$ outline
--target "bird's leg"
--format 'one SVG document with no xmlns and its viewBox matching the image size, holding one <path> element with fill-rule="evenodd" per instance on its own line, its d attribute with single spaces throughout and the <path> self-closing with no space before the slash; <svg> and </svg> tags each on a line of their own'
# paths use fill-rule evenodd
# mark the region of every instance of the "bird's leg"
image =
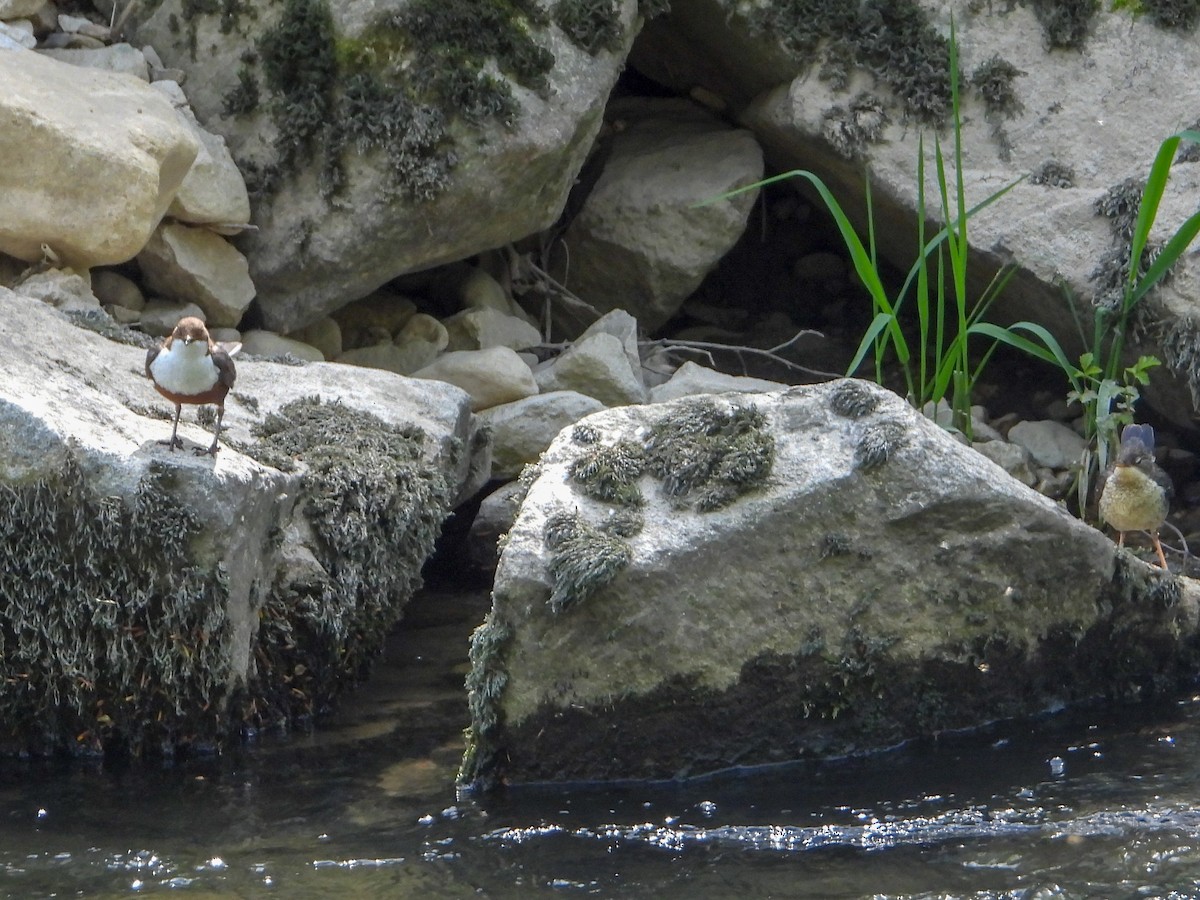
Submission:
<svg viewBox="0 0 1200 900">
<path fill-rule="evenodd" d="M 177 447 L 182 449 L 183 445 L 182 439 L 177 438 L 177 431 L 181 413 L 182 405 L 176 402 L 175 407 L 176 411 L 175 414 L 172 434 L 170 440 L 165 442 L 159 441 L 158 443 L 167 445 L 169 449 L 173 452 Z"/>
<path fill-rule="evenodd" d="M 213 443 L 205 450 L 198 449 L 194 452 L 198 455 L 211 455 L 215 456 L 219 449 L 218 445 L 224 409 L 223 404 L 217 406 L 217 417 L 214 432 Z"/>
<path fill-rule="evenodd" d="M 1152 539 L 1161 567 L 1168 570 L 1168 568 L 1163 549 L 1157 532 L 1151 532 Z"/>
<path fill-rule="evenodd" d="M 1118 535 L 1118 549 L 1123 548 L 1124 542 L 1124 532 L 1119 530 Z"/>
</svg>

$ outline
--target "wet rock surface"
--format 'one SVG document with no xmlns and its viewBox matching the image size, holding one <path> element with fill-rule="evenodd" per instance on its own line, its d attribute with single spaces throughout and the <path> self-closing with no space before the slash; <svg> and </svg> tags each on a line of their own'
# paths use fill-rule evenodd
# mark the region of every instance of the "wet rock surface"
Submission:
<svg viewBox="0 0 1200 900">
<path fill-rule="evenodd" d="M 472 492 L 479 452 L 464 394 L 446 385 L 403 382 L 384 372 L 347 386 L 312 369 L 243 360 L 226 412 L 227 428 L 216 459 L 190 452 L 208 444 L 210 425 L 181 424 L 182 452 L 159 446 L 170 433 L 172 412 L 144 379 L 145 349 L 129 331 L 123 344 L 78 327 L 44 304 L 0 289 L 5 312 L 0 331 L 6 365 L 0 384 L 0 489 L 4 494 L 4 616 L 0 623 L 4 683 L 22 687 L 0 694 L 4 751 L 170 754 L 185 746 L 221 744 L 246 724 L 273 723 L 319 712 L 363 673 L 413 592 L 456 491 Z"/>
<path fill-rule="evenodd" d="M 565 431 L 548 450 L 506 540 L 495 580 L 493 609 L 473 639 L 471 686 L 472 737 L 462 775 L 468 783 L 675 777 L 742 765 L 877 749 L 923 734 L 972 726 L 1102 694 L 1125 695 L 1190 677 L 1198 594 L 1184 582 L 1117 552 L 1111 541 L 1015 480 L 884 390 L 849 380 L 772 394 L 698 399 L 600 412 Z"/>
</svg>

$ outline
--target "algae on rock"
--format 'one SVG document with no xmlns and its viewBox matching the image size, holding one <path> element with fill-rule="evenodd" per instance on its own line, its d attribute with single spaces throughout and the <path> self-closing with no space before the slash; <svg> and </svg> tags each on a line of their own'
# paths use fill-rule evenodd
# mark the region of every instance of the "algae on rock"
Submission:
<svg viewBox="0 0 1200 900">
<path fill-rule="evenodd" d="M 231 636 L 219 563 L 204 571 L 195 560 L 200 529 L 193 512 L 170 491 L 171 468 L 153 463 L 130 501 L 95 494 L 83 477 L 75 451 L 68 446 L 60 474 L 21 483 L 0 482 L 0 718 L 0 749 L 38 753 L 111 751 L 119 746 L 134 754 L 168 752 L 193 743 L 207 743 L 225 737 L 232 724 L 225 714 L 230 690 L 228 645 Z"/>
<path fill-rule="evenodd" d="M 548 449 L 511 530 L 496 574 L 492 610 L 472 649 L 470 749 L 459 775 L 463 784 L 484 788 L 498 783 L 684 777 L 728 768 L 885 749 L 905 740 L 1041 712 L 1055 704 L 1138 698 L 1189 682 L 1200 659 L 1200 592 L 1192 585 L 1118 553 L 1112 542 L 953 439 L 899 398 L 865 381 L 846 380 L 733 400 L 724 397 L 598 412 L 579 426 L 589 445 L 564 432 Z M 644 504 L 634 507 L 603 503 L 581 493 L 567 472 L 587 448 L 639 441 L 649 459 L 648 435 L 687 437 L 680 421 L 702 422 L 731 438 L 758 417 L 774 442 L 770 470 L 739 501 L 707 514 L 652 486 L 649 465 L 641 478 Z M 579 603 L 561 608 L 572 587 L 612 572 L 554 558 L 585 531 L 615 537 L 611 516 L 633 512 L 645 522 L 628 540 L 630 561 Z M 722 464 L 693 466 L 679 450 L 669 455 L 681 472 L 724 469 Z"/>
<path fill-rule="evenodd" d="M 422 456 L 424 435 L 419 428 L 392 426 L 366 412 L 312 398 L 291 403 L 270 416 L 257 428 L 258 442 L 246 450 L 266 465 L 301 473 L 301 499 L 297 511 L 315 536 L 314 552 L 325 576 L 302 584 L 278 585 L 261 613 L 256 649 L 260 667 L 257 688 L 270 715 L 286 719 L 321 712 L 350 681 L 364 676 L 421 580 L 421 567 L 431 552 L 451 499 L 451 490 L 442 474 Z"/>
</svg>

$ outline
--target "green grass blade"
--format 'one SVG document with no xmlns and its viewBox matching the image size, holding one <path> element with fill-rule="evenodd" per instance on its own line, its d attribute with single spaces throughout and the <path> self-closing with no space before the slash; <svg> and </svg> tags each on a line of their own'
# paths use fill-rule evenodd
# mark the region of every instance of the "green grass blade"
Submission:
<svg viewBox="0 0 1200 900">
<path fill-rule="evenodd" d="M 1132 291 L 1130 306 L 1134 305 L 1160 282 L 1170 268 L 1188 248 L 1200 232 L 1200 210 L 1185 221 L 1161 250 L 1153 263 Z"/>
<path fill-rule="evenodd" d="M 1048 329 L 1037 323 L 1026 321 L 1020 321 L 1006 327 L 986 322 L 977 323 L 968 328 L 971 334 L 989 337 L 1060 368 L 1075 390 L 1082 391 L 1084 386 L 1075 374 L 1076 368 L 1067 357 L 1058 341 Z M 1017 332 L 1028 332 L 1038 338 L 1040 343 L 1030 340 Z"/>
<path fill-rule="evenodd" d="M 1178 135 L 1173 135 L 1162 142 L 1150 170 L 1140 202 L 1138 217 L 1131 237 L 1129 288 L 1125 305 L 1126 309 L 1133 304 L 1130 298 L 1135 285 L 1142 255 L 1152 229 L 1178 147 L 1181 139 Z"/>
<path fill-rule="evenodd" d="M 920 351 L 917 378 L 919 393 L 923 393 L 928 378 L 930 315 L 928 266 L 926 253 L 921 251 L 915 264 L 917 271 L 916 299 L 918 314 Z M 926 227 L 925 177 L 924 134 L 920 133 L 918 138 L 917 183 L 917 220 L 918 246 L 923 250 L 926 246 L 925 233 Z M 896 302 L 896 307 L 899 308 L 905 297 L 903 289 Z"/>
<path fill-rule="evenodd" d="M 918 270 L 923 261 L 947 239 L 949 231 L 948 227 L 943 227 L 924 245 L 919 257 L 910 268 L 905 280 L 897 296 L 901 299 L 905 297 L 914 280 L 918 277 Z M 970 218 L 988 207 L 1005 195 L 1019 184 L 1026 180 L 1026 176 L 1021 176 L 1009 184 L 998 190 L 984 200 L 967 210 L 966 215 Z"/>
<path fill-rule="evenodd" d="M 864 333 L 857 350 L 847 370 L 847 376 L 853 376 L 869 352 L 873 349 L 875 340 L 894 323 L 894 316 L 885 312 L 878 312 Z"/>
</svg>

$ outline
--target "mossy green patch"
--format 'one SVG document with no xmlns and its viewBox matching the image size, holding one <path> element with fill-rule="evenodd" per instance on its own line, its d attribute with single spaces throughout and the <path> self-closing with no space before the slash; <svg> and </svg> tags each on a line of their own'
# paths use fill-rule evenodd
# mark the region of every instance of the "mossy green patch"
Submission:
<svg viewBox="0 0 1200 900">
<path fill-rule="evenodd" d="M 247 115 L 257 109 L 260 102 L 260 92 L 257 80 L 253 72 L 247 65 L 243 64 L 239 69 L 238 76 L 238 84 L 224 96 L 222 106 L 224 115 L 229 116 Z"/>
<path fill-rule="evenodd" d="M 1100 9 L 1100 0 L 1024 0 L 1030 4 L 1042 27 L 1046 43 L 1050 48 L 1078 50 L 1083 46 L 1095 15 Z"/>
<path fill-rule="evenodd" d="M 632 560 L 632 551 L 624 535 L 612 533 L 609 529 L 592 525 L 575 513 L 557 513 L 548 519 L 545 528 L 545 543 L 551 554 L 548 569 L 553 581 L 549 604 L 556 613 L 587 599 L 611 582 Z M 628 531 L 626 520 L 620 519 L 621 531 Z"/>
<path fill-rule="evenodd" d="M 242 21 L 243 16 L 255 19 L 257 14 L 253 6 L 245 0 L 181 0 L 180 13 L 186 26 L 186 39 L 190 54 L 194 61 L 197 57 L 197 23 L 201 17 L 219 15 L 219 29 L 221 34 L 228 35 L 238 28 Z M 172 33 L 177 33 L 182 30 L 177 17 L 172 12 L 169 24 Z M 157 3 L 143 11 L 142 15 L 150 15 Z"/>
<path fill-rule="evenodd" d="M 969 80 L 971 85 L 984 102 L 989 114 L 999 118 L 1011 118 L 1017 115 L 1023 108 L 1015 90 L 1014 84 L 1017 77 L 1027 74 L 995 53 L 972 72 Z"/>
<path fill-rule="evenodd" d="M 1054 159 L 1050 159 L 1042 163 L 1030 176 L 1031 183 L 1056 188 L 1069 188 L 1075 186 L 1075 173 L 1073 167 Z"/>
<path fill-rule="evenodd" d="M 500 701 L 509 676 L 504 662 L 504 652 L 512 636 L 511 629 L 498 620 L 494 610 L 472 635 L 469 652 L 471 667 L 466 679 L 471 722 L 465 733 L 466 745 L 458 782 L 487 790 L 497 786 L 495 777 L 500 731 L 502 727 Z"/>
<path fill-rule="evenodd" d="M 1136 15 L 1144 15 L 1154 24 L 1165 29 L 1192 30 L 1200 19 L 1200 0 L 1115 0 L 1113 9 L 1128 9 Z"/>
<path fill-rule="evenodd" d="M 767 428 L 765 416 L 753 404 L 729 403 L 704 399 L 684 402 L 674 408 L 651 427 L 645 446 L 648 472 L 661 480 L 663 493 L 678 507 L 708 512 L 728 505 L 746 493 L 766 485 L 774 460 L 774 439 Z"/>
<path fill-rule="evenodd" d="M 822 76 L 837 85 L 846 83 L 845 67 L 848 61 L 867 69 L 877 80 L 891 88 L 902 106 L 906 118 L 937 126 L 945 120 L 950 107 L 950 81 L 946 69 L 947 41 L 932 25 L 927 14 L 915 0 L 869 0 L 861 4 L 830 0 L 798 0 L 794 2 L 758 4 L 743 12 L 752 32 L 774 39 L 804 67 L 818 61 L 818 52 L 824 47 L 825 55 L 821 62 Z"/>
<path fill-rule="evenodd" d="M 1132 177 L 1115 184 L 1093 202 L 1094 212 L 1108 219 L 1113 233 L 1113 244 L 1100 258 L 1090 277 L 1096 285 L 1094 302 L 1098 305 L 1113 310 L 1120 309 L 1129 280 L 1133 233 L 1139 215 L 1141 200 L 1146 183 L 1144 179 Z M 1163 247 L 1161 242 L 1152 239 L 1147 241 L 1139 261 L 1137 278 L 1144 276 Z M 1173 273 L 1169 268 L 1162 281 L 1168 281 Z M 1140 309 L 1143 316 L 1147 308 L 1144 303 Z"/>
<path fill-rule="evenodd" d="M 257 45 L 267 87 L 272 91 L 271 109 L 277 128 L 277 165 L 285 170 L 308 161 L 322 144 L 327 131 L 332 127 L 338 71 L 333 51 L 334 26 L 328 4 L 322 0 L 286 0 L 280 19 L 264 33 Z"/>
<path fill-rule="evenodd" d="M 1134 177 L 1130 177 L 1112 186 L 1093 202 L 1093 207 L 1096 213 L 1110 220 L 1110 225 L 1116 237 L 1126 242 L 1130 241 L 1139 213 L 1141 200 L 1146 184 L 1145 180 Z"/>
<path fill-rule="evenodd" d="M 68 448 L 61 471 L 56 476 L 0 486 L 0 745 L 9 751 L 170 753 L 189 744 L 223 738 L 229 726 L 224 717 L 229 679 L 228 624 L 223 573 L 197 568 L 194 545 L 201 530 L 193 513 L 170 488 L 172 469 L 152 463 L 130 501 L 95 494 L 83 477 L 75 451 Z"/>
<path fill-rule="evenodd" d="M 830 393 L 829 400 L 831 409 L 840 416 L 856 419 L 861 418 L 875 411 L 882 399 L 882 394 L 878 389 L 859 379 L 846 378 L 837 382 Z"/>
<path fill-rule="evenodd" d="M 624 36 L 619 14 L 620 10 L 618 0 L 560 0 L 553 6 L 553 19 L 574 42 L 594 55 L 602 50 L 615 51 L 620 47 Z"/>
<path fill-rule="evenodd" d="M 301 472 L 302 513 L 317 537 L 315 555 L 326 575 L 276 592 L 261 614 L 257 654 L 260 665 L 260 693 L 266 697 L 271 716 L 288 717 L 322 711 L 350 680 L 365 675 L 408 599 L 420 584 L 420 569 L 433 548 L 452 493 L 443 475 L 423 457 L 423 433 L 416 427 L 392 426 L 367 413 L 310 398 L 289 404 L 267 418 L 257 430 L 258 441 L 246 450 L 268 466 Z"/>
<path fill-rule="evenodd" d="M 846 159 L 860 159 L 864 157 L 870 145 L 879 141 L 891 119 L 882 100 L 872 93 L 862 92 L 845 105 L 836 104 L 827 109 L 822 116 L 822 134 L 835 150 Z"/>
<path fill-rule="evenodd" d="M 568 473 L 574 483 L 587 495 L 600 501 L 630 506 L 639 506 L 645 501 L 637 482 L 645 470 L 645 458 L 641 446 L 630 441 L 619 441 L 612 445 L 598 444 L 594 445 L 573 460 L 568 468 Z"/>
<path fill-rule="evenodd" d="M 345 187 L 344 152 L 385 153 L 393 189 L 411 199 L 429 200 L 446 188 L 456 157 L 449 124 L 457 118 L 476 128 L 495 122 L 511 128 L 520 112 L 511 83 L 545 95 L 549 88 L 548 75 L 555 61 L 551 52 L 535 37 L 550 24 L 548 14 L 533 0 L 416 0 L 377 18 L 362 37 L 337 34 L 327 0 L 286 0 L 281 15 L 257 43 L 278 134 L 277 160 L 262 166 L 256 187 L 265 194 L 277 189 L 284 174 L 319 157 L 323 192 L 331 198 Z M 246 82 L 241 82 L 226 100 L 226 113 L 236 115 L 254 109 Z"/>
<path fill-rule="evenodd" d="M 870 470 L 886 463 L 907 444 L 909 437 L 908 431 L 902 422 L 884 420 L 868 425 L 857 438 L 855 446 L 855 464 L 861 470 Z"/>
</svg>

